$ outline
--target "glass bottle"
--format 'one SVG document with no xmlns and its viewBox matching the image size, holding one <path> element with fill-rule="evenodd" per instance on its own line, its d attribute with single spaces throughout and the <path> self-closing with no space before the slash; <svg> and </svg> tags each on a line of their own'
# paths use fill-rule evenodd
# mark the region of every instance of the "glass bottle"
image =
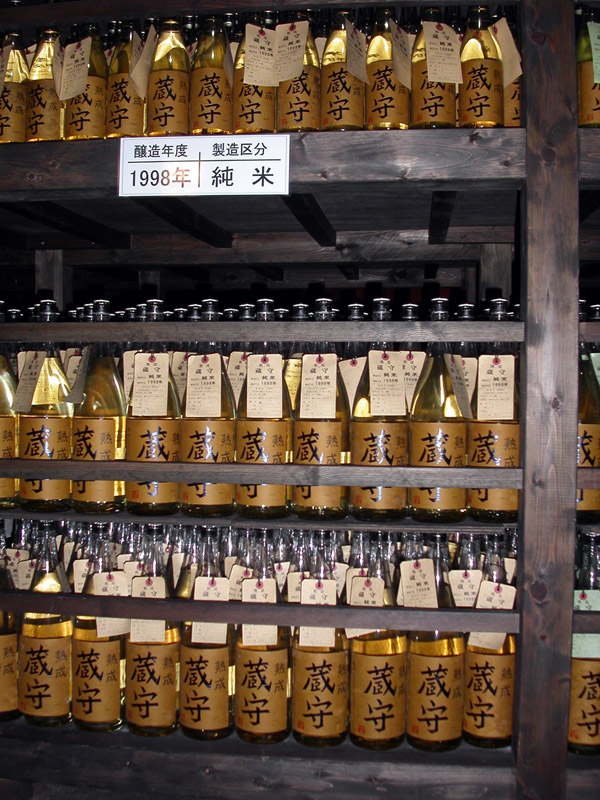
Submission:
<svg viewBox="0 0 600 800">
<path fill-rule="evenodd" d="M 355 393 L 363 373 L 369 349 L 369 343 L 353 339 L 345 342 L 338 366 L 346 391 L 350 411 L 354 407 Z M 360 303 L 350 303 L 347 309 L 347 322 L 361 323 L 364 319 L 364 305 Z"/>
<path fill-rule="evenodd" d="M 365 89 L 365 121 L 367 130 L 378 130 L 407 129 L 409 125 L 409 90 L 405 87 L 394 73 L 392 55 L 392 37 L 391 24 L 394 15 L 390 8 L 377 9 L 366 56 L 366 68 L 369 81 Z"/>
<path fill-rule="evenodd" d="M 122 460 L 125 455 L 125 429 L 126 403 L 123 387 L 115 362 L 112 345 L 106 341 L 91 344 L 81 402 L 75 407 L 72 424 L 73 460 L 92 461 L 96 462 Z M 122 509 L 125 502 L 125 486 L 123 481 L 85 481 L 73 480 L 71 504 L 75 510 L 83 512 L 110 512 Z M 110 303 L 105 300 L 95 300 L 93 306 L 93 319 L 95 323 L 110 321 Z"/>
<path fill-rule="evenodd" d="M 590 7 L 585 9 L 582 19 L 576 47 L 577 70 L 578 106 L 578 124 L 582 127 L 600 127 L 600 85 L 595 81 L 594 74 L 591 42 L 588 26 L 589 22 L 597 23 L 600 19 L 598 9 Z"/>
<path fill-rule="evenodd" d="M 504 97 L 503 114 L 505 127 L 521 127 L 521 76 L 520 76 L 504 87 L 503 93 Z M 516 43 L 518 43 L 518 33 L 516 9 L 510 6 L 504 8 L 507 23 Z"/>
<path fill-rule="evenodd" d="M 166 135 L 187 135 L 189 126 L 188 116 L 189 94 L 189 57 L 183 40 L 179 23 L 175 18 L 165 18 L 161 24 L 157 44 L 150 71 L 147 95 L 147 132 L 149 136 Z"/>
<path fill-rule="evenodd" d="M 579 349 L 578 407 L 577 462 L 578 468 L 597 468 L 600 464 L 600 390 L 591 359 L 587 344 L 580 340 Z M 600 518 L 600 489 L 577 489 L 577 523 L 597 522 Z M 584 311 L 585 305 L 584 301 L 580 301 L 580 321 Z"/>
<path fill-rule="evenodd" d="M 277 91 L 277 121 L 276 130 L 281 131 L 315 131 L 320 129 L 320 62 L 310 24 L 309 25 L 303 59 L 303 65 L 301 73 L 295 78 L 280 82 Z M 291 29 L 299 21 L 309 21 L 308 15 L 301 11 L 291 11 L 288 20 Z"/>
<path fill-rule="evenodd" d="M 274 132 L 276 124 L 276 86 L 267 86 L 255 85 L 245 82 L 246 46 L 247 33 L 245 32 L 237 50 L 234 67 L 233 104 L 233 133 L 246 133 Z M 247 24 L 255 25 L 263 29 L 264 21 L 259 13 L 254 12 L 247 15 Z"/>
<path fill-rule="evenodd" d="M 67 100 L 65 111 L 65 140 L 79 140 L 105 138 L 106 102 L 106 85 L 108 73 L 108 69 L 101 41 L 99 28 L 94 24 L 86 24 L 80 29 L 79 38 L 91 37 L 92 41 L 88 65 L 88 76 L 86 90 L 78 95 Z"/>
<path fill-rule="evenodd" d="M 502 60 L 498 45 L 489 29 L 491 25 L 487 6 L 480 5 L 471 7 L 466 31 L 462 43 L 460 57 L 463 82 L 459 86 L 459 126 L 464 127 L 489 128 L 504 126 L 504 96 Z"/>
<path fill-rule="evenodd" d="M 15 458 L 17 454 L 17 417 L 13 409 L 13 405 L 17 382 L 11 366 L 8 350 L 3 349 L 0 353 L 0 438 L 2 445 L 0 452 L 0 458 Z M 19 481 L 13 478 L 0 478 L 0 508 L 13 508 L 17 506 Z"/>
<path fill-rule="evenodd" d="M 0 95 L 0 143 L 7 142 L 24 142 L 26 137 L 27 84 L 29 80 L 29 70 L 23 49 L 20 32 L 14 31 L 7 33 L 2 46 L 5 48 L 10 46 L 11 50 L 8 59 L 3 89 Z"/>
<path fill-rule="evenodd" d="M 349 11 L 336 10 L 322 59 L 321 76 L 321 130 L 360 130 L 364 128 L 364 96 L 365 90 L 363 82 L 347 70 L 347 29 L 351 24 Z"/>
<path fill-rule="evenodd" d="M 227 134 L 232 132 L 232 90 L 225 71 L 226 58 L 229 58 L 227 39 L 222 21 L 214 16 L 208 16 L 204 21 L 200 37 L 192 60 L 190 94 L 190 133 L 195 134 Z"/>
<path fill-rule="evenodd" d="M 107 92 L 106 127 L 105 131 L 107 139 L 124 136 L 142 136 L 144 132 L 144 99 L 139 96 L 129 75 L 132 57 L 134 25 L 132 21 L 122 21 L 119 26 L 119 38 L 111 58 L 108 70 Z"/>
<path fill-rule="evenodd" d="M 446 83 L 432 82 L 428 80 L 428 73 L 425 35 L 422 23 L 426 21 L 441 24 L 442 20 L 439 8 L 429 7 L 424 10 L 420 29 L 414 42 L 411 57 L 411 107 L 410 124 L 411 128 L 452 128 L 456 126 L 456 87 L 454 83 Z"/>
<path fill-rule="evenodd" d="M 285 362 L 284 373 L 284 377 L 288 390 L 292 412 L 295 411 L 297 395 L 301 374 L 302 356 L 306 349 L 305 344 L 301 341 L 290 342 L 289 355 Z M 292 306 L 292 311 L 291 318 L 292 322 L 303 322 L 309 320 L 309 308 L 308 304 L 302 303 L 297 303 Z"/>
<path fill-rule="evenodd" d="M 18 656 L 18 627 L 17 618 L 14 612 L 0 610 L 0 722 L 17 718 L 20 714 L 18 702 L 17 666 Z M 14 582 L 9 569 L 4 536 L 0 536 L 0 592 L 15 590 Z"/>
<path fill-rule="evenodd" d="M 60 101 L 55 89 L 53 61 L 56 47 L 60 46 L 58 30 L 48 28 L 43 30 L 30 70 L 27 88 L 27 109 L 26 140 L 30 142 L 37 141 L 58 140 L 63 138 L 64 130 L 64 103 Z"/>
</svg>

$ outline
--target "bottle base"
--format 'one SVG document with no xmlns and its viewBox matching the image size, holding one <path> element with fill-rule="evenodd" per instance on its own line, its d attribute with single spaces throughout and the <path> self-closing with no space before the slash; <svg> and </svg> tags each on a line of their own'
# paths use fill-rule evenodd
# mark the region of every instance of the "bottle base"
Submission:
<svg viewBox="0 0 600 800">
<path fill-rule="evenodd" d="M 121 727 L 125 722 L 121 719 L 116 721 L 101 723 L 103 722 L 96 723 L 92 723 L 73 717 L 73 722 L 78 729 L 87 732 L 110 732 L 116 730 Z"/>
<path fill-rule="evenodd" d="M 330 737 L 313 737 L 302 734 L 294 730 L 293 733 L 294 738 L 300 743 L 306 746 L 313 747 L 332 747 L 340 744 L 345 740 L 347 735 L 345 730 L 342 734 Z"/>
<path fill-rule="evenodd" d="M 180 507 L 179 503 L 147 504 L 138 504 L 129 502 L 126 506 L 127 511 L 132 514 L 164 516 L 178 513 Z"/>
<path fill-rule="evenodd" d="M 501 522 L 516 522 L 518 517 L 518 511 L 486 510 L 477 510 L 469 508 L 468 516 L 473 519 L 478 521 Z"/>
<path fill-rule="evenodd" d="M 295 507 L 293 510 L 299 518 L 313 520 L 327 520 L 342 519 L 347 516 L 347 509 L 343 508 L 315 507 L 310 508 L 300 507 Z"/>
<path fill-rule="evenodd" d="M 416 749 L 429 752 L 444 752 L 453 750 L 458 748 L 462 742 L 462 736 L 451 740 L 439 741 L 431 741 L 419 739 L 407 734 L 406 739 L 409 744 Z"/>
<path fill-rule="evenodd" d="M 247 506 L 242 506 L 238 505 L 236 510 L 239 517 L 251 519 L 275 519 L 289 516 L 290 512 L 289 507 L 285 506 L 266 508 Z"/>
<path fill-rule="evenodd" d="M 121 512 L 125 511 L 125 504 L 124 500 L 121 502 L 111 502 L 101 503 L 87 502 L 71 501 L 71 508 L 77 512 L 82 513 L 89 513 L 96 514 Z"/>
<path fill-rule="evenodd" d="M 205 741 L 222 739 L 226 738 L 232 734 L 234 730 L 234 726 L 232 725 L 226 728 L 215 730 L 197 730 L 183 725 L 179 725 L 183 734 L 190 738 L 200 740 L 207 740 Z"/>
<path fill-rule="evenodd" d="M 375 751 L 380 751 L 393 749 L 401 745 L 405 737 L 403 735 L 386 740 L 375 740 L 371 741 L 350 733 L 349 736 L 350 741 L 356 746 Z"/>
<path fill-rule="evenodd" d="M 467 515 L 467 509 L 426 510 L 415 508 L 410 508 L 410 517 L 415 521 L 436 523 L 441 522 L 456 522 L 465 519 Z"/>
<path fill-rule="evenodd" d="M 18 718 L 23 714 L 18 708 L 13 710 L 0 713 L 0 722 L 8 721 L 13 720 Z"/>
<path fill-rule="evenodd" d="M 43 512 L 59 511 L 68 510 L 70 507 L 70 501 L 66 499 L 56 500 L 30 500 L 19 498 L 19 507 L 26 511 Z"/>
<path fill-rule="evenodd" d="M 487 749 L 497 749 L 510 746 L 512 738 L 511 736 L 501 738 L 481 737 L 474 736 L 466 731 L 463 731 L 463 737 L 464 741 L 474 746 Z"/>
<path fill-rule="evenodd" d="M 55 727 L 67 724 L 72 721 L 72 716 L 70 712 L 67 714 L 55 717 L 39 717 L 27 714 L 23 714 L 24 718 L 28 723 L 38 727 Z"/>
<path fill-rule="evenodd" d="M 397 520 L 406 517 L 406 509 L 396 509 L 380 510 L 366 509 L 358 507 L 350 507 L 349 513 L 353 518 L 364 521 L 386 521 Z"/>
<path fill-rule="evenodd" d="M 222 517 L 231 515 L 234 513 L 235 509 L 234 505 L 212 506 L 208 506 L 194 505 L 182 503 L 181 506 L 181 512 L 187 516 L 202 517 Z"/>
<path fill-rule="evenodd" d="M 236 727 L 236 732 L 239 738 L 248 743 L 264 745 L 267 744 L 274 744 L 285 740 L 289 734 L 289 730 L 285 730 L 278 732 L 262 735 L 250 732 L 248 732 Z"/>
<path fill-rule="evenodd" d="M 149 737 L 159 737 L 168 735 L 176 731 L 180 724 L 176 721 L 171 726 L 148 726 L 148 727 L 136 725 L 127 721 L 127 727 L 131 733 L 142 736 Z"/>
</svg>

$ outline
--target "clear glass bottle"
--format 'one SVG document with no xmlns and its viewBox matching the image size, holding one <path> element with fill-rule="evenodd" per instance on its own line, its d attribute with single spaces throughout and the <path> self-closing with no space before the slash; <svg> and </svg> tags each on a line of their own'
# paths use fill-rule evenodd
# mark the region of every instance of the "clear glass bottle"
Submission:
<svg viewBox="0 0 600 800">
<path fill-rule="evenodd" d="M 211 15 L 205 18 L 199 40 L 191 63 L 190 108 L 190 133 L 195 134 L 227 134 L 232 132 L 233 117 L 232 90 L 226 75 L 225 66 L 228 45 L 224 27 L 221 19 Z"/>
<path fill-rule="evenodd" d="M 464 127 L 489 128 L 504 126 L 504 96 L 502 58 L 499 48 L 490 30 L 491 22 L 486 5 L 471 6 L 468 23 L 462 43 L 460 56 L 463 82 L 459 86 L 458 108 L 459 112 L 459 126 Z"/>
<path fill-rule="evenodd" d="M 145 102 L 143 98 L 139 96 L 129 75 L 133 48 L 133 34 L 135 29 L 133 21 L 122 21 L 119 25 L 119 37 L 111 58 L 108 70 L 107 91 L 106 127 L 105 131 L 107 139 L 124 136 L 142 136 L 144 132 L 144 114 Z"/>
<path fill-rule="evenodd" d="M 442 20 L 439 8 L 431 7 L 424 9 L 421 26 L 414 42 L 411 57 L 411 105 L 410 128 L 452 128 L 456 126 L 456 87 L 454 83 L 446 83 L 432 82 L 428 80 L 427 56 L 425 35 L 422 23 L 426 21 L 441 24 Z"/>
<path fill-rule="evenodd" d="M 0 353 L 0 440 L 2 444 L 0 451 L 0 458 L 15 458 L 17 454 L 17 416 L 13 410 L 13 404 L 17 383 L 11 364 L 9 352 L 4 349 Z M 13 478 L 0 478 L 0 508 L 13 508 L 17 506 L 19 481 Z"/>
<path fill-rule="evenodd" d="M 0 722 L 14 719 L 20 716 L 18 701 L 18 626 L 17 615 L 11 611 L 0 610 Z M 4 537 L 0 537 L 0 592 L 15 590 L 14 582 L 9 568 Z"/>
<path fill-rule="evenodd" d="M 351 24 L 349 11 L 344 10 L 336 10 L 321 62 L 321 130 L 360 130 L 364 128 L 364 96 L 365 90 L 363 82 L 347 70 L 347 27 Z"/>
<path fill-rule="evenodd" d="M 301 374 L 302 356 L 306 349 L 305 344 L 301 341 L 290 342 L 289 355 L 285 362 L 284 373 L 284 377 L 288 390 L 292 412 L 295 411 L 297 395 Z M 291 318 L 292 322 L 304 322 L 309 320 L 309 306 L 305 303 L 298 303 L 293 305 L 292 309 Z"/>
<path fill-rule="evenodd" d="M 168 17 L 161 22 L 157 44 L 150 71 L 147 95 L 147 134 L 151 136 L 176 135 L 187 135 L 189 126 L 188 114 L 189 98 L 189 75 L 190 69 L 189 58 L 178 20 Z"/>
<path fill-rule="evenodd" d="M 276 125 L 276 100 L 277 90 L 276 86 L 263 86 L 246 83 L 244 78 L 246 58 L 246 32 L 237 49 L 234 66 L 233 107 L 233 133 L 245 133 L 274 132 Z M 248 13 L 246 23 L 262 28 L 267 25 L 259 12 Z"/>
<path fill-rule="evenodd" d="M 391 23 L 393 19 L 393 11 L 387 8 L 376 10 L 366 57 L 366 67 L 369 81 L 365 89 L 365 123 L 368 130 L 408 129 L 409 125 L 409 90 L 405 87 L 394 73 L 392 55 L 392 36 Z"/>
<path fill-rule="evenodd" d="M 280 82 L 277 91 L 277 123 L 276 127 L 278 131 L 312 131 L 319 130 L 320 124 L 320 62 L 310 24 L 309 25 L 304 54 L 302 71 L 297 77 Z M 309 21 L 309 17 L 304 11 L 293 11 L 288 13 L 288 20 L 291 28 L 297 21 Z"/>
<path fill-rule="evenodd" d="M 0 143 L 9 142 L 25 142 L 26 135 L 27 84 L 29 80 L 29 69 L 23 49 L 20 31 L 7 32 L 2 47 L 12 47 L 8 59 L 3 89 L 0 95 Z"/>
<path fill-rule="evenodd" d="M 60 101 L 55 89 L 53 62 L 55 49 L 59 44 L 59 31 L 49 28 L 43 29 L 29 73 L 29 82 L 27 86 L 27 109 L 26 138 L 27 142 L 54 140 L 62 139 L 64 134 L 64 103 Z"/>
<path fill-rule="evenodd" d="M 78 95 L 67 100 L 65 110 L 65 140 L 74 140 L 96 139 L 105 137 L 106 102 L 106 85 L 108 73 L 108 68 L 101 41 L 99 27 L 94 24 L 88 24 L 80 27 L 79 34 L 80 39 L 91 37 L 92 41 L 88 65 L 88 76 L 86 90 Z"/>
<path fill-rule="evenodd" d="M 580 127 L 600 127 L 600 85 L 595 81 L 594 74 L 591 41 L 588 26 L 588 22 L 597 23 L 600 19 L 598 9 L 591 7 L 585 9 L 582 19 L 576 47 L 577 70 L 578 106 L 578 123 Z"/>
</svg>

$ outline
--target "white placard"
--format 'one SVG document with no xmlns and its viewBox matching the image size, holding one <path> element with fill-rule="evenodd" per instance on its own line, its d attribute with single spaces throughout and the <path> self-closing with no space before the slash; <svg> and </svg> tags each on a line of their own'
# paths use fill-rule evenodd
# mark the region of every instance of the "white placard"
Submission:
<svg viewBox="0 0 600 800">
<path fill-rule="evenodd" d="M 393 351 L 370 350 L 368 357 L 370 388 L 371 412 L 372 416 L 405 416 L 406 412 L 403 358 L 401 352 Z"/>
<path fill-rule="evenodd" d="M 451 83 L 462 84 L 462 73 L 460 59 L 460 43 L 457 33 L 447 24 L 431 21 L 423 21 L 423 30 L 425 35 L 428 79 L 429 82 Z"/>
<path fill-rule="evenodd" d="M 449 579 L 454 601 L 456 607 L 473 607 L 475 603 L 479 590 L 483 575 L 482 570 L 466 570 L 458 569 L 449 571 Z"/>
<path fill-rule="evenodd" d="M 28 413 L 31 409 L 32 401 L 37 384 L 46 356 L 46 352 L 42 350 L 38 351 L 26 351 L 24 361 L 19 376 L 18 386 L 13 399 L 12 410 L 17 413 Z"/>
<path fill-rule="evenodd" d="M 421 558 L 423 559 L 403 561 L 400 565 L 401 580 L 403 595 L 403 604 L 408 607 L 437 608 L 438 604 L 433 560 L 429 558 Z"/>
<path fill-rule="evenodd" d="M 497 41 L 501 51 L 503 71 L 503 82 L 504 88 L 508 86 L 522 74 L 521 61 L 521 56 L 515 43 L 513 35 L 508 25 L 506 18 L 504 16 L 492 25 L 491 32 Z"/>
<path fill-rule="evenodd" d="M 513 608 L 516 596 L 516 588 L 505 584 L 497 584 L 491 581 L 482 581 L 474 608 L 484 609 L 509 610 Z M 506 633 L 500 632 L 478 632 L 470 633 L 468 641 L 469 645 L 497 651 L 502 648 L 506 637 Z"/>
<path fill-rule="evenodd" d="M 123 572 L 116 571 L 111 573 L 96 573 L 93 577 L 93 582 L 94 594 L 97 596 L 128 596 L 128 591 L 127 578 Z M 96 617 L 96 623 L 97 635 L 102 637 L 126 634 L 130 633 L 130 620 L 126 618 L 110 618 Z"/>
<path fill-rule="evenodd" d="M 360 31 L 348 21 L 346 23 L 346 45 L 347 71 L 365 83 L 368 83 L 368 77 L 366 69 L 366 59 L 367 47 L 365 34 Z"/>
<path fill-rule="evenodd" d="M 141 619 L 131 619 L 130 641 L 135 642 L 152 642 L 157 643 L 164 642 L 166 633 L 166 625 L 165 620 Z M 138 576 L 133 578 L 131 593 L 132 597 L 155 599 L 166 599 L 166 586 L 164 577 L 154 577 Z"/>
<path fill-rule="evenodd" d="M 411 89 L 411 60 L 412 44 L 410 35 L 399 26 L 394 20 L 390 19 L 390 24 L 392 39 L 392 51 L 393 67 L 397 78 L 406 88 Z"/>
<path fill-rule="evenodd" d="M 252 603 L 264 603 L 275 604 L 277 599 L 276 595 L 277 589 L 276 580 L 272 578 L 258 579 L 253 578 L 242 581 L 242 601 Z M 264 646 L 277 644 L 278 636 L 278 630 L 277 625 L 266 625 L 242 624 L 242 642 L 244 646 Z"/>
<path fill-rule="evenodd" d="M 338 363 L 340 374 L 345 386 L 348 399 L 350 413 L 353 411 L 355 396 L 363 371 L 367 359 L 366 355 L 361 357 L 343 360 Z"/>
</svg>

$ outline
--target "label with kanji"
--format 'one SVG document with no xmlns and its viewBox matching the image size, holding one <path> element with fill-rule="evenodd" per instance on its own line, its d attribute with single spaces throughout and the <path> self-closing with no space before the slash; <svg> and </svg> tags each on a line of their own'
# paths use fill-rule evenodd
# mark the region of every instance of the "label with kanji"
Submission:
<svg viewBox="0 0 600 800">
<path fill-rule="evenodd" d="M 138 417 L 161 417 L 166 416 L 168 401 L 169 361 L 169 353 L 137 352 L 134 357 L 134 372 L 132 398 L 132 415 Z"/>
<path fill-rule="evenodd" d="M 516 595 L 516 587 L 486 580 L 481 583 L 476 602 L 474 608 L 481 609 L 511 610 L 514 606 Z M 477 631 L 469 633 L 468 644 L 473 647 L 479 647 L 491 650 L 499 650 L 503 647 L 507 634 L 500 632 L 488 632 Z"/>
<path fill-rule="evenodd" d="M 187 419 L 183 418 L 181 422 L 181 448 L 180 461 L 185 462 L 234 463 L 235 420 L 224 419 L 208 420 Z"/>
<path fill-rule="evenodd" d="M 462 70 L 463 80 L 459 87 L 459 125 L 464 126 L 469 126 L 485 123 L 493 123 L 497 125 L 503 125 L 504 118 L 503 105 L 503 84 L 502 63 L 499 59 L 473 59 L 462 62 Z"/>
<path fill-rule="evenodd" d="M 232 351 L 229 356 L 229 360 L 227 364 L 227 374 L 233 391 L 236 404 L 237 406 L 246 376 L 247 368 L 247 360 L 249 353 L 238 351 Z"/>
<path fill-rule="evenodd" d="M 61 138 L 60 121 L 62 104 L 56 92 L 54 79 L 46 79 L 30 81 L 27 87 L 27 118 L 26 131 L 27 141 L 48 140 L 57 140 Z"/>
<path fill-rule="evenodd" d="M 404 378 L 401 353 L 376 350 L 370 350 L 368 357 L 371 415 L 376 416 L 393 416 L 400 417 L 405 416 L 406 412 Z"/>
<path fill-rule="evenodd" d="M 280 83 L 277 92 L 277 131 L 310 130 L 318 130 L 320 125 L 320 71 L 318 67 L 313 65 L 305 65 L 298 76 Z"/>
<path fill-rule="evenodd" d="M 283 364 L 282 355 L 271 353 L 259 355 L 249 355 L 247 363 L 246 394 L 246 410 L 248 418 L 257 419 L 277 419 L 283 415 Z"/>
<path fill-rule="evenodd" d="M 183 407 L 185 397 L 187 380 L 188 364 L 189 355 L 187 351 L 176 350 L 170 353 L 170 364 L 172 376 L 177 388 L 178 395 L 181 401 Z"/>
<path fill-rule="evenodd" d="M 196 730 L 211 731 L 223 729 L 230 725 L 229 712 L 229 647 L 191 647 L 182 644 L 180 648 L 180 721 L 182 726 Z"/>
<path fill-rule="evenodd" d="M 571 662 L 571 679 L 568 742 L 575 744 L 600 747 L 600 658 L 593 659 L 573 658 Z"/>
<path fill-rule="evenodd" d="M 18 665 L 19 683 L 18 687 L 19 709 L 23 714 L 38 717 L 56 717 L 69 715 L 71 708 L 71 636 L 52 638 L 34 638 L 21 635 L 19 642 L 19 656 Z"/>
<path fill-rule="evenodd" d="M 18 708 L 17 683 L 17 674 L 18 648 L 17 633 L 0 635 L 0 714 L 8 713 Z"/>
<path fill-rule="evenodd" d="M 24 142 L 26 134 L 26 84 L 21 83 L 6 82 L 0 94 L 0 142 Z"/>
<path fill-rule="evenodd" d="M 334 465 L 342 463 L 342 422 L 316 422 L 297 420 L 293 426 L 293 438 L 294 442 L 293 455 L 293 462 L 315 465 Z M 340 506 L 347 493 L 346 487 L 301 485 L 293 487 L 293 503 L 299 507 L 328 506 Z"/>
<path fill-rule="evenodd" d="M 450 585 L 452 592 L 452 596 L 456 607 L 474 607 L 479 590 L 483 575 L 481 569 L 470 570 L 460 569 L 454 569 L 449 572 Z"/>
<path fill-rule="evenodd" d="M 462 733 L 464 666 L 464 655 L 438 656 L 421 655 L 409 652 L 408 661 L 407 733 L 415 738 L 427 741 L 447 741 L 460 738 Z"/>
<path fill-rule="evenodd" d="M 384 655 L 370 655 L 351 651 L 350 731 L 353 735 L 369 741 L 383 741 L 403 736 L 405 728 L 406 693 L 406 650 L 400 653 L 392 653 Z M 403 637 L 404 647 L 406 641 Z"/>
<path fill-rule="evenodd" d="M 517 78 L 508 85 L 504 87 L 504 127 L 520 127 L 521 123 L 521 87 L 520 78 Z"/>
<path fill-rule="evenodd" d="M 287 459 L 287 445 L 289 434 L 289 423 L 285 421 L 257 420 L 244 420 L 238 419 L 236 429 L 236 457 L 238 463 L 270 464 L 285 464 Z M 287 489 L 286 485 L 264 484 L 238 484 L 236 488 L 236 500 L 244 505 L 260 506 L 265 505 L 285 505 L 287 497 Z"/>
<path fill-rule="evenodd" d="M 600 123 L 600 83 L 597 83 L 594 78 L 594 70 L 592 61 L 588 61 L 577 64 L 578 106 L 578 125 L 596 125 Z"/>
<path fill-rule="evenodd" d="M 244 63 L 244 83 L 249 84 L 276 87 L 278 82 L 275 72 L 276 66 L 276 43 L 277 35 L 275 30 L 266 29 L 259 26 L 247 23 L 245 29 L 246 49 Z"/>
<path fill-rule="evenodd" d="M 299 419 L 311 419 L 335 418 L 336 409 L 337 358 L 336 353 L 327 353 L 323 354 L 306 354 L 302 356 L 302 369 L 300 397 Z"/>
<path fill-rule="evenodd" d="M 469 419 L 468 428 L 468 452 L 469 466 L 489 468 L 515 468 L 519 466 L 519 423 L 482 423 Z M 518 489 L 468 488 L 467 499 L 469 506 L 475 509 L 487 510 L 518 511 Z"/>
<path fill-rule="evenodd" d="M 172 482 L 157 482 L 153 481 L 143 482 L 128 482 L 126 484 L 126 503 L 160 504 L 167 503 L 177 503 L 179 500 L 179 484 Z"/>
<path fill-rule="evenodd" d="M 221 417 L 221 357 L 219 353 L 211 353 L 200 355 L 190 355 L 187 361 L 187 371 L 185 401 L 185 416 L 190 417 Z"/>
<path fill-rule="evenodd" d="M 14 458 L 16 453 L 15 442 L 16 444 L 16 430 L 15 417 L 6 415 L 8 416 L 0 416 L 0 458 Z M 17 487 L 16 479 L 8 478 L 0 478 L 0 498 L 7 498 L 14 497 Z"/>
<path fill-rule="evenodd" d="M 227 602 L 230 598 L 230 583 L 228 577 L 196 577 L 194 583 L 194 601 L 201 601 Z M 192 622 L 191 642 L 195 644 L 223 644 L 227 643 L 228 627 L 227 623 Z"/>
<path fill-rule="evenodd" d="M 411 68 L 411 125 L 422 127 L 454 127 L 456 122 L 456 91 L 455 84 L 450 82 L 442 83 L 428 80 L 427 62 L 424 58 L 422 61 L 414 62 Z"/>
<path fill-rule="evenodd" d="M 337 63 L 323 64 L 321 72 L 321 129 L 362 129 L 364 117 L 364 82 L 348 71 L 345 62 L 335 62 Z"/>
<path fill-rule="evenodd" d="M 234 73 L 233 100 L 233 127 L 235 133 L 248 132 L 275 131 L 275 104 L 276 90 L 275 86 L 244 83 L 244 68 L 237 68 Z"/>
<path fill-rule="evenodd" d="M 225 69 L 220 67 L 197 67 L 191 73 L 190 100 L 190 132 L 195 134 L 200 133 L 232 133 L 232 88 L 229 84 Z"/>
<path fill-rule="evenodd" d="M 437 608 L 438 604 L 434 566 L 432 558 L 422 558 L 418 560 L 409 560 L 401 562 L 400 567 L 401 580 L 400 585 L 402 589 L 403 605 L 408 607 Z"/>
<path fill-rule="evenodd" d="M 367 358 L 363 357 L 341 360 L 338 364 L 340 375 L 344 383 L 348 399 L 349 409 L 353 410 L 356 390 L 360 381 Z"/>
<path fill-rule="evenodd" d="M 108 461 L 114 460 L 115 452 L 116 420 L 112 417 L 108 418 L 74 417 L 72 423 L 72 460 Z"/>
<path fill-rule="evenodd" d="M 406 404 L 407 411 L 410 412 L 415 389 L 419 379 L 426 356 L 425 351 L 418 351 L 411 350 L 407 351 L 400 351 L 402 358 L 402 363 L 404 374 L 404 381 Z"/>
<path fill-rule="evenodd" d="M 67 100 L 65 111 L 65 138 L 104 138 L 105 132 L 106 100 L 106 80 L 101 77 L 87 75 L 87 87 L 83 92 Z"/>
<path fill-rule="evenodd" d="M 368 79 L 365 90 L 365 119 L 368 128 L 385 128 L 408 127 L 409 123 L 409 91 L 395 75 L 392 60 L 372 62 L 366 66 Z"/>
<path fill-rule="evenodd" d="M 310 737 L 335 737 L 346 733 L 348 721 L 348 697 L 349 693 L 348 650 L 333 650 L 329 652 L 310 652 L 294 646 L 292 668 L 292 727 L 295 732 Z"/>
<path fill-rule="evenodd" d="M 466 459 L 467 433 L 467 426 L 465 422 L 450 422 L 446 420 L 440 423 L 418 422 L 410 422 L 410 465 L 424 467 L 464 467 Z M 409 492 L 409 504 L 418 508 L 442 510 L 465 506 L 466 492 L 462 488 L 428 488 L 410 487 Z"/>
<path fill-rule="evenodd" d="M 463 725 L 465 731 L 476 737 L 482 738 L 503 739 L 511 736 L 512 727 L 515 661 L 515 654 L 497 655 L 483 654 L 467 649 L 465 656 L 465 691 Z"/>
<path fill-rule="evenodd" d="M 73 687 L 72 710 L 74 717 L 88 723 L 108 723 L 118 721 L 121 715 L 121 688 L 120 681 L 121 639 L 106 642 L 86 641 L 73 637 L 72 646 L 72 665 Z"/>
<path fill-rule="evenodd" d="M 600 424 L 578 423 L 577 452 L 577 463 L 578 467 L 587 468 L 592 468 L 600 466 Z M 597 510 L 600 506 L 600 490 L 592 489 L 587 489 L 583 490 L 579 489 L 577 492 L 577 511 Z"/>
<path fill-rule="evenodd" d="M 189 79 L 187 72 L 178 70 L 158 70 L 150 73 L 148 82 L 147 101 L 147 128 L 148 134 L 176 134 L 188 135 L 188 113 Z"/>
<path fill-rule="evenodd" d="M 351 463 L 360 466 L 403 466 L 407 464 L 408 456 L 408 431 L 406 422 L 383 422 L 354 419 L 351 423 Z"/>
<path fill-rule="evenodd" d="M 17 389 L 13 398 L 12 409 L 13 413 L 27 413 L 31 410 L 34 394 L 36 395 L 36 403 L 41 404 L 52 401 L 51 397 L 46 399 L 45 382 L 41 382 L 38 389 L 38 383 L 41 371 L 44 364 L 46 355 L 44 351 L 23 351 L 18 355 L 23 357 L 18 360 L 18 371 L 19 377 Z"/>
<path fill-rule="evenodd" d="M 512 355 L 480 355 L 477 376 L 477 418 L 481 420 L 511 420 L 514 416 L 514 400 L 515 380 L 514 371 L 516 358 Z"/>
<path fill-rule="evenodd" d="M 281 83 L 297 77 L 302 71 L 309 26 L 308 20 L 304 20 L 276 25 L 276 40 L 275 73 L 280 87 Z"/>
<path fill-rule="evenodd" d="M 173 462 L 179 460 L 180 425 L 179 419 L 157 419 L 147 418 L 141 419 L 129 418 L 127 422 L 126 441 L 127 460 L 138 462 Z"/>
<path fill-rule="evenodd" d="M 243 648 L 238 645 L 236 653 L 236 667 L 235 671 L 236 687 L 235 695 L 236 715 L 236 725 L 240 730 L 258 735 L 277 733 L 286 730 L 288 713 L 287 692 L 288 670 L 288 649 L 256 650 Z"/>
<path fill-rule="evenodd" d="M 155 644 L 138 644 L 126 641 L 126 717 L 128 722 L 139 727 L 168 727 L 174 724 L 177 718 L 177 668 L 179 661 L 179 643 Z"/>
<path fill-rule="evenodd" d="M 425 41 L 427 68 L 432 81 L 460 83 L 462 79 L 460 59 L 460 42 L 457 34 L 452 27 L 446 24 L 433 21 L 423 21 L 423 28 Z"/>
<path fill-rule="evenodd" d="M 144 111 L 144 101 L 138 94 L 128 73 L 116 73 L 108 77 L 107 88 L 106 131 L 107 138 L 118 136 L 139 136 L 143 135 Z"/>
<path fill-rule="evenodd" d="M 335 580 L 321 580 L 307 577 L 300 581 L 300 602 L 304 605 L 336 605 L 337 590 Z M 333 647 L 335 643 L 335 628 L 301 626 L 299 629 L 298 640 L 300 647 Z"/>
</svg>

